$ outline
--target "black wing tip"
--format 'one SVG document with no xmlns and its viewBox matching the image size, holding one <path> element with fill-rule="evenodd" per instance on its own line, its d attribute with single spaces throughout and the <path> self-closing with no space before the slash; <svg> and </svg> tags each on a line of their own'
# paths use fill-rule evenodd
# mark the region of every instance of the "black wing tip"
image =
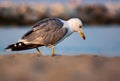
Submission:
<svg viewBox="0 0 120 81">
<path fill-rule="evenodd" d="M 5 51 L 12 51 L 13 49 L 11 48 L 13 48 L 15 44 L 10 44 L 12 45 L 8 45 L 4 50 Z"/>
<path fill-rule="evenodd" d="M 14 51 L 18 50 L 19 46 L 20 47 L 25 45 L 21 42 L 19 42 L 17 43 L 8 45 L 4 50 L 5 51 Z"/>
<path fill-rule="evenodd" d="M 4 51 L 7 52 L 12 51 L 12 49 L 10 48 L 5 48 Z"/>
<path fill-rule="evenodd" d="M 17 51 L 30 49 L 41 46 L 42 46 L 44 45 L 31 44 L 25 44 L 22 42 L 17 42 L 19 43 L 12 44 L 7 46 L 4 50 L 7 51 Z"/>
</svg>

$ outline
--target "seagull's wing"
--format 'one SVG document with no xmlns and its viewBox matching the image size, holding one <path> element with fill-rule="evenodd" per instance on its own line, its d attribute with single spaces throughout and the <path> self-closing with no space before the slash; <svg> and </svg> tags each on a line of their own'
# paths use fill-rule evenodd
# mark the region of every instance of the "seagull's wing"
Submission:
<svg viewBox="0 0 120 81">
<path fill-rule="evenodd" d="M 65 28 L 64 29 L 63 24 L 59 19 L 55 18 L 49 18 L 45 19 L 39 22 L 33 26 L 32 30 L 28 31 L 21 39 L 20 42 L 26 42 L 32 44 L 38 44 L 48 46 L 49 44 L 53 45 L 57 43 L 59 41 L 65 36 L 67 32 L 67 28 Z"/>
</svg>

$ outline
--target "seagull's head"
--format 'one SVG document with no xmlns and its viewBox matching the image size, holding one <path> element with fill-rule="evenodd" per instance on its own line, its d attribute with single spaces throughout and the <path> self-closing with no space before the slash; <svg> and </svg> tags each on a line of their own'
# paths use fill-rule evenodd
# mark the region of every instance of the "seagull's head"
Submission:
<svg viewBox="0 0 120 81">
<path fill-rule="evenodd" d="M 74 32 L 78 32 L 83 39 L 85 40 L 85 36 L 82 30 L 82 21 L 78 18 L 72 18 L 67 21 L 71 30 Z"/>
</svg>

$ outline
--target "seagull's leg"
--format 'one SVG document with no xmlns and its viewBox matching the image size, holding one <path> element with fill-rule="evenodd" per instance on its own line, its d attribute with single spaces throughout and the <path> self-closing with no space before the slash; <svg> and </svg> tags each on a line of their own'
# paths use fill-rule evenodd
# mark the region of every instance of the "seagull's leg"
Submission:
<svg viewBox="0 0 120 81">
<path fill-rule="evenodd" d="M 37 55 L 40 56 L 42 54 L 40 50 L 39 51 L 38 47 L 36 47 L 37 53 L 38 51 Z"/>
<path fill-rule="evenodd" d="M 54 46 L 52 46 L 52 56 L 55 56 L 55 53 Z"/>
</svg>

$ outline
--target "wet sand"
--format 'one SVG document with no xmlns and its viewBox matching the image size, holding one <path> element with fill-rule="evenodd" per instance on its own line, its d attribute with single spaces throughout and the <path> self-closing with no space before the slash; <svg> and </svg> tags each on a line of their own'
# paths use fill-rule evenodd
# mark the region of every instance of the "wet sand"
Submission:
<svg viewBox="0 0 120 81">
<path fill-rule="evenodd" d="M 109 57 L 93 55 L 87 55 L 69 56 L 63 56 L 65 55 L 59 56 L 53 56 L 55 57 L 49 56 L 41 56 L 39 57 L 33 54 L 11 54 L 7 55 L 0 55 L 0 81 L 120 81 L 120 57 Z"/>
</svg>

